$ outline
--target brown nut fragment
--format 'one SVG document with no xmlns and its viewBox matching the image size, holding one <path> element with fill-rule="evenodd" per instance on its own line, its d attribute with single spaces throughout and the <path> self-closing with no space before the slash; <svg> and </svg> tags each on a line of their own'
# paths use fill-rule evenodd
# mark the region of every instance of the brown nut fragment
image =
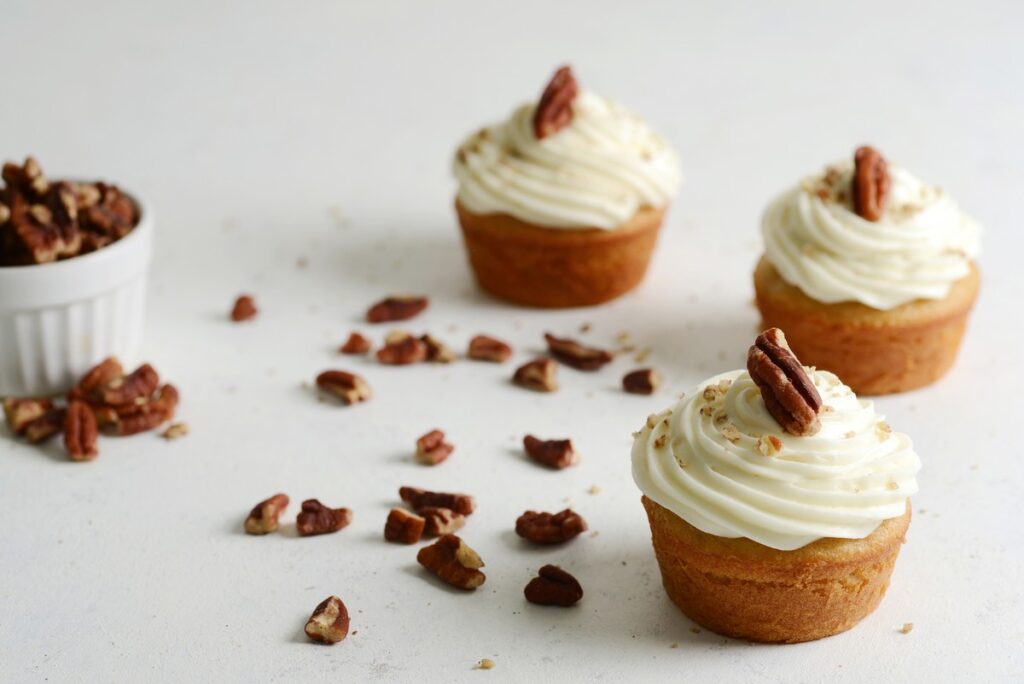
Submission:
<svg viewBox="0 0 1024 684">
<path fill-rule="evenodd" d="M 279 518 L 288 505 L 290 500 L 286 494 L 279 493 L 257 504 L 250 512 L 244 523 L 245 533 L 252 535 L 264 535 L 276 531 L 279 526 Z"/>
<path fill-rule="evenodd" d="M 522 387 L 541 392 L 552 392 L 558 390 L 557 377 L 557 366 L 553 360 L 546 358 L 539 358 L 518 367 L 513 376 L 513 382 Z"/>
<path fill-rule="evenodd" d="M 542 465 L 556 469 L 562 469 L 577 464 L 580 459 L 578 454 L 574 450 L 570 439 L 558 440 L 541 440 L 532 435 L 526 435 L 523 440 L 524 449 L 532 460 Z"/>
<path fill-rule="evenodd" d="M 258 313 L 254 298 L 250 295 L 241 295 L 236 300 L 230 314 L 230 319 L 234 322 L 241 322 L 253 319 Z"/>
<path fill-rule="evenodd" d="M 426 309 L 429 304 L 429 298 L 420 296 L 391 296 L 373 305 L 366 313 L 367 322 L 378 323 L 411 319 Z"/>
<path fill-rule="evenodd" d="M 852 190 L 855 212 L 867 221 L 878 221 L 883 215 L 891 184 L 887 162 L 878 151 L 869 146 L 862 146 L 855 151 L 855 171 L 852 183 Z"/>
<path fill-rule="evenodd" d="M 392 508 L 386 521 L 384 532 L 385 540 L 405 544 L 412 544 L 418 542 L 423 535 L 426 522 L 424 518 L 399 508 Z"/>
<path fill-rule="evenodd" d="M 613 360 L 614 356 L 609 351 L 591 347 L 587 347 L 574 340 L 567 338 L 559 338 L 546 332 L 544 336 L 548 346 L 549 352 L 558 361 L 579 370 L 590 371 L 597 370 Z"/>
<path fill-rule="evenodd" d="M 476 335 L 470 340 L 468 348 L 468 358 L 475 360 L 501 363 L 509 359 L 512 354 L 512 349 L 508 344 L 495 338 L 484 335 Z"/>
<path fill-rule="evenodd" d="M 22 399 L 10 397 L 3 400 L 3 408 L 6 422 L 13 433 L 20 436 L 24 434 L 28 426 L 33 422 L 41 418 L 49 411 L 53 409 L 53 404 L 51 400 L 44 398 L 26 398 Z"/>
<path fill-rule="evenodd" d="M 159 436 L 168 441 L 179 439 L 189 434 L 189 425 L 186 423 L 180 422 L 169 425 Z"/>
<path fill-rule="evenodd" d="M 425 520 L 424 534 L 427 536 L 440 536 L 452 533 L 462 528 L 465 523 L 465 516 L 455 512 L 448 508 L 440 507 L 423 507 L 419 512 Z"/>
<path fill-rule="evenodd" d="M 66 409 L 62 408 L 51 408 L 38 418 L 30 422 L 25 428 L 23 434 L 27 441 L 34 444 L 40 443 L 62 432 L 66 421 Z"/>
<path fill-rule="evenodd" d="M 338 398 L 346 405 L 367 401 L 372 396 L 372 392 L 368 384 L 359 375 L 339 370 L 327 370 L 319 374 L 316 379 L 317 387 L 326 392 Z"/>
<path fill-rule="evenodd" d="M 435 429 L 421 436 L 416 442 L 416 460 L 425 465 L 436 465 L 446 460 L 454 449 L 453 445 L 445 441 L 445 435 L 443 431 Z"/>
<path fill-rule="evenodd" d="M 129 404 L 134 404 L 149 400 L 160 384 L 160 376 L 150 364 L 144 364 L 128 375 L 110 380 L 99 391 L 99 398 L 102 403 L 114 406 Z"/>
<path fill-rule="evenodd" d="M 123 377 L 124 373 L 122 365 L 116 357 L 108 357 L 92 368 L 85 374 L 78 384 L 69 394 L 69 399 L 81 398 L 92 399 L 98 399 L 103 389 L 113 382 Z"/>
<path fill-rule="evenodd" d="M 399 488 L 399 495 L 403 502 L 419 513 L 424 509 L 429 507 L 448 508 L 461 515 L 471 515 L 475 509 L 475 500 L 469 494 L 434 492 L 414 487 L 404 486 Z"/>
<path fill-rule="evenodd" d="M 569 66 L 562 66 L 555 73 L 546 87 L 536 108 L 533 120 L 534 133 L 539 140 L 556 133 L 571 122 L 573 116 L 572 104 L 579 91 L 579 87 Z"/>
<path fill-rule="evenodd" d="M 352 520 L 352 513 L 350 509 L 344 508 L 333 509 L 324 505 L 317 499 L 310 499 L 302 502 L 301 509 L 297 516 L 297 529 L 300 536 L 309 536 L 334 533 L 348 526 Z"/>
<path fill-rule="evenodd" d="M 70 403 L 66 413 L 64 427 L 64 442 L 70 458 L 75 461 L 87 461 L 92 460 L 98 456 L 97 442 L 98 436 L 98 429 L 96 419 L 88 405 L 81 401 L 75 400 Z"/>
<path fill-rule="evenodd" d="M 305 633 L 312 641 L 327 644 L 333 644 L 344 640 L 348 635 L 350 624 L 350 618 L 346 607 L 340 598 L 336 596 L 330 596 L 319 604 L 312 613 L 304 628 Z"/>
<path fill-rule="evenodd" d="M 417 561 L 447 584 L 466 590 L 473 590 L 482 585 L 487 577 L 478 569 L 485 566 L 478 554 L 456 535 L 448 534 L 438 539 L 434 544 L 421 548 L 417 556 Z"/>
<path fill-rule="evenodd" d="M 399 339 L 391 341 L 377 351 L 376 355 L 379 362 L 390 365 L 407 365 L 421 362 L 427 360 L 428 354 L 428 347 L 421 339 L 411 336 L 404 336 Z"/>
<path fill-rule="evenodd" d="M 524 589 L 525 598 L 530 602 L 538 605 L 568 607 L 577 603 L 583 597 L 583 590 L 578 581 L 569 573 L 554 565 L 546 565 L 541 567 L 536 578 L 532 579 Z"/>
<path fill-rule="evenodd" d="M 371 344 L 369 340 L 358 332 L 353 332 L 339 349 L 342 354 L 359 355 L 367 353 L 371 348 Z"/>
<path fill-rule="evenodd" d="M 420 339 L 426 347 L 426 360 L 433 363 L 441 363 L 445 364 L 453 362 L 456 358 L 455 354 L 449 347 L 439 340 L 428 334 L 424 334 Z"/>
<path fill-rule="evenodd" d="M 623 389 L 628 393 L 647 395 L 653 394 L 660 384 L 661 380 L 660 374 L 655 370 L 648 368 L 644 368 L 627 373 L 622 380 Z"/>
<path fill-rule="evenodd" d="M 808 436 L 817 433 L 821 426 L 818 414 L 822 405 L 822 400 L 810 377 L 789 347 L 783 332 L 777 328 L 771 328 L 761 333 L 748 351 L 747 368 L 751 378 L 760 389 L 762 397 L 769 412 L 787 432 L 800 436 Z"/>
<path fill-rule="evenodd" d="M 547 545 L 563 543 L 577 536 L 588 529 L 586 522 L 580 515 L 570 509 L 566 509 L 554 514 L 544 512 L 526 511 L 517 519 L 515 528 L 516 534 L 536 544 Z"/>
</svg>

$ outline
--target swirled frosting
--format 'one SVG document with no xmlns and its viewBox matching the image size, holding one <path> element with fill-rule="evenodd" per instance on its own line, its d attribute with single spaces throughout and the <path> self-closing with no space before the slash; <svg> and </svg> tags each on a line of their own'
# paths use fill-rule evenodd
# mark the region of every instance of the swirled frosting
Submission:
<svg viewBox="0 0 1024 684">
<path fill-rule="evenodd" d="M 616 103 L 582 91 L 572 103 L 573 118 L 569 124 L 554 134 L 538 140 L 532 126 L 536 103 L 520 106 L 507 121 L 476 132 L 459 147 L 454 162 L 454 173 L 459 183 L 458 200 L 467 210 L 479 214 L 503 213 L 542 227 L 569 229 L 597 228 L 611 230 L 629 220 L 641 207 L 664 207 L 677 190 L 682 178 L 678 158 L 674 151 L 637 116 Z"/>
<path fill-rule="evenodd" d="M 856 301 L 882 311 L 919 299 L 938 299 L 946 296 L 954 282 L 968 275 L 971 261 L 980 252 L 980 225 L 963 213 L 944 191 L 925 184 L 903 169 L 890 165 L 891 188 L 885 212 L 878 222 L 867 221 L 854 213 L 850 190 L 854 169 L 852 161 L 829 167 L 824 174 L 806 179 L 801 185 L 781 195 L 771 203 L 764 214 L 762 224 L 767 259 L 785 280 L 812 298 L 825 303 Z"/>
<path fill-rule="evenodd" d="M 813 436 L 798 437 L 785 433 L 767 410 L 759 390 L 746 371 L 735 371 L 716 376 L 680 401 L 673 409 L 651 416 L 636 437 L 632 455 L 632 474 L 639 488 L 649 498 L 707 534 L 731 538 L 744 537 L 778 550 L 794 550 L 821 538 L 864 538 L 885 520 L 903 515 L 908 497 L 917 492 L 916 474 L 921 464 L 907 435 L 893 432 L 869 401 L 860 399 L 832 373 L 808 370 L 822 398 L 821 430 Z"/>
</svg>

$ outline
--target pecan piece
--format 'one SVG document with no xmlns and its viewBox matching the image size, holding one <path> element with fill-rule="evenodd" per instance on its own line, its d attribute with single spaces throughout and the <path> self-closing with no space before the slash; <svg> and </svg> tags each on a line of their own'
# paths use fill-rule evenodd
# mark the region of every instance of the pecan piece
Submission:
<svg viewBox="0 0 1024 684">
<path fill-rule="evenodd" d="M 6 421 L 12 432 L 17 435 L 23 435 L 30 424 L 43 416 L 54 407 L 51 400 L 44 398 L 28 398 L 22 399 L 10 397 L 3 400 L 3 408 Z"/>
<path fill-rule="evenodd" d="M 777 328 L 771 328 L 761 333 L 748 351 L 747 368 L 752 379 L 759 388 L 767 410 L 787 432 L 801 437 L 816 434 L 820 428 L 819 412 L 822 405 L 822 400 L 813 382 L 790 348 L 782 331 Z"/>
<path fill-rule="evenodd" d="M 390 365 L 407 365 L 421 362 L 427 360 L 428 354 L 428 347 L 421 339 L 411 336 L 404 335 L 397 339 L 393 338 L 377 351 L 376 355 L 379 362 Z"/>
<path fill-rule="evenodd" d="M 97 419 L 106 424 L 116 435 L 127 436 L 151 430 L 168 421 L 174 417 L 179 398 L 177 390 L 173 385 L 167 384 L 160 387 L 151 399 L 142 403 L 128 404 L 121 407 L 102 406 L 97 409 Z"/>
<path fill-rule="evenodd" d="M 434 492 L 414 487 L 404 486 L 399 489 L 399 497 L 414 510 L 419 513 L 424 509 L 430 507 L 448 508 L 461 515 L 471 515 L 475 509 L 475 500 L 469 494 Z"/>
<path fill-rule="evenodd" d="M 566 509 L 554 514 L 544 512 L 526 511 L 517 519 L 515 528 L 516 534 L 536 544 L 546 545 L 563 543 L 577 536 L 587 530 L 587 524 L 581 516 L 570 509 Z"/>
<path fill-rule="evenodd" d="M 159 375 L 151 365 L 144 364 L 128 375 L 113 379 L 105 384 L 99 391 L 99 398 L 103 403 L 114 406 L 137 403 L 148 400 L 159 387 L 160 380 Z"/>
<path fill-rule="evenodd" d="M 478 554 L 456 535 L 448 534 L 438 539 L 434 544 L 421 548 L 417 556 L 417 561 L 447 584 L 466 590 L 474 590 L 485 582 L 486 576 L 478 569 L 485 565 Z"/>
<path fill-rule="evenodd" d="M 342 354 L 359 355 L 367 353 L 371 348 L 371 344 L 369 340 L 358 332 L 353 332 L 339 349 Z"/>
<path fill-rule="evenodd" d="M 391 296 L 373 305 L 366 313 L 367 322 L 378 323 L 411 319 L 426 309 L 429 304 L 429 298 L 420 296 Z"/>
<path fill-rule="evenodd" d="M 540 358 L 529 362 L 517 368 L 513 376 L 513 382 L 522 387 L 541 392 L 552 392 L 558 390 L 557 377 L 557 365 L 549 358 Z"/>
<path fill-rule="evenodd" d="M 554 565 L 546 565 L 541 567 L 536 578 L 532 579 L 524 589 L 525 598 L 530 602 L 539 605 L 569 607 L 581 600 L 583 593 L 581 585 L 571 574 Z"/>
<path fill-rule="evenodd" d="M 244 523 L 245 533 L 253 535 L 264 535 L 276 531 L 279 526 L 279 517 L 289 504 L 289 497 L 285 494 L 279 493 L 257 504 L 250 512 Z"/>
<path fill-rule="evenodd" d="M 855 212 L 867 221 L 878 221 L 883 215 L 891 184 L 887 162 L 878 151 L 869 146 L 862 146 L 855 151 L 855 171 L 852 183 L 852 190 Z"/>
<path fill-rule="evenodd" d="M 541 440 L 532 435 L 526 435 L 523 440 L 524 449 L 529 457 L 534 461 L 542 465 L 556 469 L 562 469 L 577 464 L 580 459 L 578 454 L 574 449 L 570 439 L 558 440 Z"/>
<path fill-rule="evenodd" d="M 180 422 L 169 425 L 159 436 L 168 441 L 172 441 L 187 436 L 189 433 L 189 425 L 186 423 Z"/>
<path fill-rule="evenodd" d="M 427 465 L 436 465 L 446 460 L 454 449 L 453 445 L 445 441 L 445 435 L 443 431 L 435 429 L 421 436 L 416 442 L 416 460 L 421 463 Z"/>
<path fill-rule="evenodd" d="M 506 343 L 495 338 L 484 335 L 476 335 L 470 340 L 467 354 L 470 359 L 491 362 L 502 363 L 512 356 L 512 348 Z"/>
<path fill-rule="evenodd" d="M 369 386 L 359 375 L 339 370 L 327 370 L 319 374 L 316 379 L 317 386 L 322 390 L 340 399 L 346 405 L 367 401 L 373 395 Z"/>
<path fill-rule="evenodd" d="M 66 420 L 66 409 L 62 408 L 51 408 L 42 415 L 28 424 L 24 430 L 24 437 L 31 443 L 36 444 L 44 441 L 63 431 Z"/>
<path fill-rule="evenodd" d="M 628 393 L 647 395 L 653 394 L 660 384 L 661 380 L 660 374 L 656 371 L 649 368 L 635 370 L 628 373 L 623 377 L 622 382 L 624 391 Z"/>
<path fill-rule="evenodd" d="M 230 319 L 234 322 L 241 322 L 253 319 L 258 313 L 254 298 L 250 295 L 240 295 L 236 300 L 230 313 Z"/>
<path fill-rule="evenodd" d="M 449 347 L 439 340 L 428 334 L 424 334 L 420 339 L 426 347 L 426 360 L 433 363 L 443 363 L 445 364 L 453 362 L 456 358 L 454 353 Z"/>
<path fill-rule="evenodd" d="M 302 502 L 300 511 L 297 516 L 297 529 L 300 536 L 309 536 L 334 533 L 348 526 L 352 520 L 352 513 L 350 509 L 344 508 L 333 509 L 324 505 L 317 499 L 310 499 Z"/>
<path fill-rule="evenodd" d="M 573 115 L 572 104 L 580 89 L 569 66 L 562 66 L 555 73 L 546 87 L 536 108 L 533 120 L 534 133 L 538 139 L 542 139 L 557 132 L 570 123 Z"/>
<path fill-rule="evenodd" d="M 344 640 L 348 635 L 350 624 L 350 618 L 346 607 L 340 598 L 332 595 L 320 603 L 314 610 L 304 628 L 305 633 L 312 641 L 327 644 L 333 644 Z"/>
<path fill-rule="evenodd" d="M 560 362 L 579 370 L 590 371 L 597 370 L 613 360 L 613 355 L 605 350 L 585 346 L 574 340 L 567 338 L 559 338 L 546 332 L 544 336 L 548 345 L 548 349 L 552 356 Z"/>
<path fill-rule="evenodd" d="M 64 432 L 64 442 L 70 458 L 75 461 L 85 461 L 92 460 L 98 456 L 97 442 L 98 436 L 98 429 L 96 419 L 88 405 L 81 401 L 75 400 L 70 403 L 65 417 Z"/>
<path fill-rule="evenodd" d="M 426 522 L 424 518 L 399 508 L 392 508 L 386 521 L 384 532 L 385 540 L 405 544 L 413 544 L 419 541 L 423 535 Z"/>
<path fill-rule="evenodd" d="M 69 399 L 78 398 L 98 398 L 103 389 L 113 382 L 123 377 L 124 373 L 122 365 L 116 357 L 108 357 L 92 368 L 85 374 L 78 384 L 69 394 Z"/>
<path fill-rule="evenodd" d="M 424 535 L 429 536 L 440 536 L 454 532 L 462 528 L 465 523 L 465 516 L 455 512 L 448 508 L 429 506 L 419 510 L 420 515 L 425 519 Z"/>
</svg>

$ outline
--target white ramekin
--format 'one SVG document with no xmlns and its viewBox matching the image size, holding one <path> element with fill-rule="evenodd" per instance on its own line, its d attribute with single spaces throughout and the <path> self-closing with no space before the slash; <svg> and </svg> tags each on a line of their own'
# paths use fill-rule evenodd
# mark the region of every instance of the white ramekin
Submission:
<svg viewBox="0 0 1024 684">
<path fill-rule="evenodd" d="M 107 356 L 116 356 L 128 364 L 136 362 L 140 351 L 144 324 L 146 279 L 151 258 L 154 218 L 148 206 L 132 196 L 140 212 L 140 222 L 126 237 L 96 251 L 62 261 L 45 264 L 0 268 L 0 396 L 47 396 L 65 392 L 89 368 Z"/>
</svg>

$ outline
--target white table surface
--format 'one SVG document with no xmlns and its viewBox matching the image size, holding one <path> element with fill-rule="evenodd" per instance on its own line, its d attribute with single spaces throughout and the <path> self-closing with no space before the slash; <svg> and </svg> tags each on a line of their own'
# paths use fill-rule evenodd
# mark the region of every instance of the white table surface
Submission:
<svg viewBox="0 0 1024 684">
<path fill-rule="evenodd" d="M 646 10 L 628 2 L 386 2 L 57 3 L 0 2 L 0 155 L 9 160 L 32 152 L 53 175 L 103 175 L 145 195 L 159 217 L 144 356 L 183 392 L 180 414 L 193 433 L 171 444 L 152 435 L 102 441 L 100 459 L 88 465 L 67 462 L 57 441 L 43 451 L 14 441 L 4 427 L 0 444 L 0 670 L 1 681 L 624 681 L 1007 681 L 1024 679 L 1020 424 L 1022 368 L 1020 210 L 1024 116 L 1020 3 L 932 3 L 909 9 L 897 3 L 661 3 Z M 877 401 L 896 429 L 912 435 L 924 463 L 914 519 L 888 595 L 878 610 L 849 633 L 804 646 L 757 646 L 693 630 L 663 593 L 628 460 L 631 430 L 706 376 L 740 365 L 757 325 L 749 274 L 759 253 L 758 215 L 770 196 L 865 141 L 947 190 L 986 226 L 983 290 L 956 368 L 934 388 Z M 638 110 L 681 150 L 687 178 L 643 287 L 613 304 L 583 311 L 536 312 L 499 304 L 477 292 L 466 266 L 451 207 L 450 156 L 460 137 L 537 94 L 555 65 L 570 59 L 585 86 Z M 373 299 L 402 290 L 430 294 L 431 309 L 407 327 L 432 332 L 459 348 L 480 330 L 512 341 L 518 363 L 540 348 L 542 331 L 572 333 L 589 321 L 588 341 L 611 346 L 619 331 L 629 331 L 668 380 L 653 398 L 626 396 L 617 389 L 620 376 L 636 364 L 626 355 L 597 375 L 562 369 L 562 391 L 546 397 L 510 387 L 511 363 L 389 368 L 334 352 Z M 472 595 L 449 590 L 420 571 L 412 548 L 382 542 L 382 524 L 403 483 L 473 493 L 480 507 L 461 534 L 486 560 L 487 583 Z M 246 537 L 240 525 L 251 505 L 277 491 L 322 500 L 354 509 L 354 523 L 338 535 Z M 511 530 L 524 509 L 560 510 L 569 500 L 598 533 L 554 550 L 527 549 Z M 541 609 L 522 600 L 523 585 L 546 562 L 560 563 L 580 577 L 587 595 L 573 610 Z M 318 401 L 307 383 L 329 366 L 364 373 L 377 394 L 371 403 L 348 409 Z M 331 648 L 308 644 L 301 629 L 313 606 L 335 592 L 352 611 L 352 636 Z M 517 444 L 525 432 L 574 438 L 584 459 L 578 468 L 552 473 L 525 462 Z M 447 430 L 458 449 L 446 464 L 431 470 L 411 462 L 411 442 L 433 426 Z M 243 290 L 256 294 L 262 313 L 252 325 L 231 325 L 225 313 Z M 481 657 L 495 660 L 491 672 L 472 670 Z"/>
</svg>

